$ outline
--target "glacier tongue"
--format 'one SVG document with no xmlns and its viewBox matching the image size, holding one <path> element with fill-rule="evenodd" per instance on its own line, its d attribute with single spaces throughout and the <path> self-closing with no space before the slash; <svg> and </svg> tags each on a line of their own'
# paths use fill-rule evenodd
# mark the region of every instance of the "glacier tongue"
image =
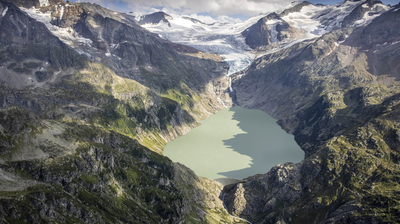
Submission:
<svg viewBox="0 0 400 224">
<path fill-rule="evenodd" d="M 245 29 L 264 15 L 260 15 L 242 23 L 236 24 L 221 23 L 207 24 L 195 23 L 182 17 L 175 18 L 169 21 L 170 22 L 170 26 L 166 23 L 162 22 L 158 24 L 144 24 L 143 27 L 154 33 L 158 33 L 161 38 L 177 43 L 193 47 L 197 49 L 209 53 L 218 54 L 229 64 L 228 76 L 244 69 L 251 64 L 254 59 L 255 55 L 245 42 L 244 38 L 240 33 Z"/>
</svg>

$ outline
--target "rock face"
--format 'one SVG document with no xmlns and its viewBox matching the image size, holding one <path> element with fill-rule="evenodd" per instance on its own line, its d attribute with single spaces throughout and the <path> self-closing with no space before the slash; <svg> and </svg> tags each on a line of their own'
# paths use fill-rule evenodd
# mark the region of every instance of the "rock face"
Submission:
<svg viewBox="0 0 400 224">
<path fill-rule="evenodd" d="M 306 153 L 306 159 L 298 164 L 281 164 L 274 167 L 266 174 L 249 177 L 244 184 L 240 184 L 228 194 L 224 196 L 229 212 L 257 223 L 395 223 L 400 219 L 398 207 L 398 179 L 399 175 L 398 156 L 398 134 L 399 130 L 398 113 L 399 94 L 398 87 L 400 37 L 397 24 L 400 15 L 399 4 L 364 27 L 339 29 L 307 42 L 300 43 L 289 48 L 260 57 L 244 72 L 236 75 L 232 84 L 236 94 L 237 103 L 248 108 L 261 109 L 279 119 L 278 123 L 287 131 L 294 134 L 296 140 Z"/>
<path fill-rule="evenodd" d="M 119 14 L 109 17 L 110 12 L 96 5 L 54 1 L 42 5 L 31 1 L 17 1 L 19 8 L 10 2 L 0 1 L 0 174 L 0 223 L 26 222 L 35 223 L 170 223 L 227 222 L 241 222 L 228 215 L 218 197 L 223 186 L 216 182 L 198 177 L 191 171 L 161 155 L 163 146 L 169 141 L 197 126 L 199 121 L 223 107 L 216 98 L 228 88 L 220 83 L 227 70 L 227 65 L 219 60 L 207 59 L 187 55 L 175 49 L 182 49 L 192 53 L 199 53 L 193 49 L 164 41 L 143 30 L 132 20 Z"/>
<path fill-rule="evenodd" d="M 255 49 L 262 46 L 269 45 L 274 42 L 281 41 L 295 35 L 296 31 L 285 21 L 281 19 L 279 15 L 275 13 L 272 13 L 262 18 L 255 24 L 249 27 L 249 28 L 242 32 L 242 34 L 246 39 L 246 44 L 250 46 L 251 48 Z"/>
</svg>

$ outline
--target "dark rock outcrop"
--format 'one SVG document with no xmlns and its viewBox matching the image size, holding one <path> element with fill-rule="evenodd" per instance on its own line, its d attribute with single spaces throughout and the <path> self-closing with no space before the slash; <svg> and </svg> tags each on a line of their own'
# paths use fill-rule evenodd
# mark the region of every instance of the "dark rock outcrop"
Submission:
<svg viewBox="0 0 400 224">
<path fill-rule="evenodd" d="M 172 17 L 165 13 L 160 11 L 161 12 L 157 12 L 147 15 L 142 16 L 138 22 L 140 25 L 147 24 L 157 24 L 161 22 L 165 22 L 166 23 L 170 26 L 169 20 L 173 18 Z"/>
</svg>

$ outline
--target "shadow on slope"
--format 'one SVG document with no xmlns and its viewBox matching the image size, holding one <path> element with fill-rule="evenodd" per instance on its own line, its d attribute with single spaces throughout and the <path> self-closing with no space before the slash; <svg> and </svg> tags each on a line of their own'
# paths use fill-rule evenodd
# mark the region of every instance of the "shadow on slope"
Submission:
<svg viewBox="0 0 400 224">
<path fill-rule="evenodd" d="M 226 172 L 217 173 L 229 177 L 239 178 L 243 178 L 260 173 L 265 174 L 275 165 L 287 162 L 300 162 L 304 157 L 304 153 L 296 143 L 293 136 L 287 133 L 276 124 L 276 120 L 262 111 L 258 110 L 253 110 L 247 111 L 240 107 L 233 107 L 229 109 L 234 112 L 233 119 L 239 121 L 238 126 L 247 133 L 235 135 L 235 137 L 224 141 L 224 144 L 238 153 L 250 156 L 252 159 L 251 167 L 243 169 Z"/>
</svg>

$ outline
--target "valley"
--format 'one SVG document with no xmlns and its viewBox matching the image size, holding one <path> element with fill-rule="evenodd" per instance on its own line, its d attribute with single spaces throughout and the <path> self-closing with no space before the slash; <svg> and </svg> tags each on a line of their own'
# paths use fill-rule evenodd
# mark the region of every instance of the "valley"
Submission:
<svg viewBox="0 0 400 224">
<path fill-rule="evenodd" d="M 294 2 L 282 11 L 259 15 L 239 24 L 207 24 L 195 19 L 172 16 L 162 12 L 141 16 L 116 12 L 95 4 L 65 2 L 61 0 L 0 0 L 0 223 L 246 223 L 232 215 L 257 223 L 397 223 L 400 219 L 399 177 L 400 129 L 399 117 L 400 5 L 388 6 L 378 1 L 346 1 L 333 5 L 314 5 L 308 2 Z M 178 137 L 200 129 L 201 122 L 206 122 L 220 112 L 239 109 L 233 106 L 264 111 L 272 117 L 282 129 L 291 135 L 304 153 L 304 159 L 290 163 L 280 163 L 262 172 L 243 174 L 244 181 L 225 193 L 220 183 L 197 175 L 190 169 L 163 156 L 163 147 Z M 258 154 L 243 152 L 241 165 L 221 174 L 245 169 L 255 157 L 264 165 L 264 159 Z M 230 146 L 237 140 L 243 143 L 249 136 L 241 132 L 227 136 L 226 145 Z M 248 132 L 241 121 L 232 126 Z"/>
</svg>

